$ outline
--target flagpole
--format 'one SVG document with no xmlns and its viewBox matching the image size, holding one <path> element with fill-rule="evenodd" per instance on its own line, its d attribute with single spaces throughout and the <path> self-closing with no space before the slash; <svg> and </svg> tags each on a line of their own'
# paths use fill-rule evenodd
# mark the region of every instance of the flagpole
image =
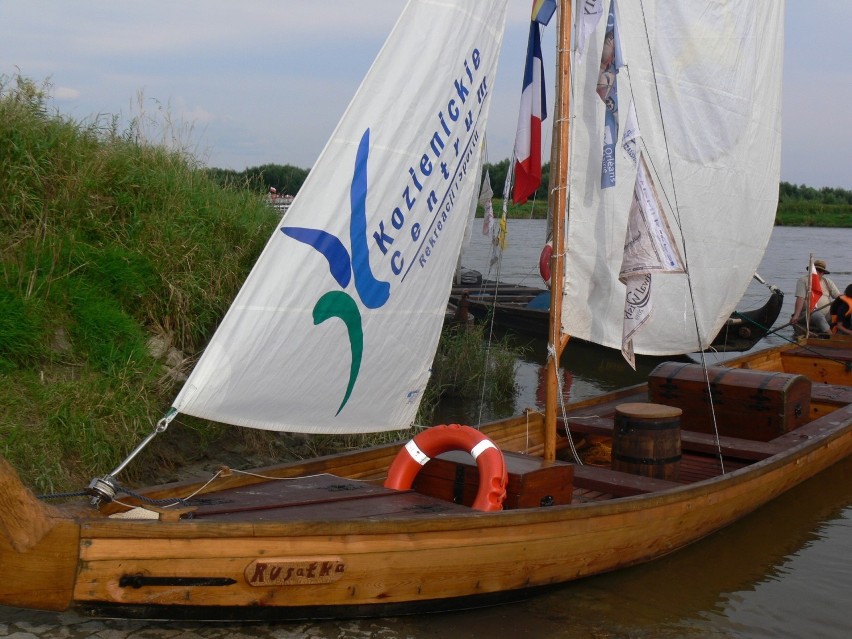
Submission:
<svg viewBox="0 0 852 639">
<path fill-rule="evenodd" d="M 571 0 L 559 0 L 558 5 L 557 22 L 558 32 L 556 46 L 556 101 L 553 125 L 553 144 L 556 148 L 551 148 L 551 165 L 549 191 L 549 208 L 553 213 L 553 251 L 551 261 L 551 302 L 545 409 L 544 460 L 554 460 L 556 456 L 557 409 L 561 390 L 558 381 L 558 370 L 561 356 L 570 336 L 562 336 L 562 293 L 565 243 L 564 239 L 567 190 L 569 138 L 569 113 L 571 33 L 572 15 Z"/>
</svg>

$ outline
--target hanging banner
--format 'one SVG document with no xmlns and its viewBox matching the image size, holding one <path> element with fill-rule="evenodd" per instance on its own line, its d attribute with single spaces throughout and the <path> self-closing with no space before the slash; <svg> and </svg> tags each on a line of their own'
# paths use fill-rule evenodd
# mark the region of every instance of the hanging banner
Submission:
<svg viewBox="0 0 852 639">
<path fill-rule="evenodd" d="M 658 272 L 671 273 L 685 273 L 685 267 L 664 214 L 660 200 L 644 159 L 641 153 L 629 216 L 622 263 L 618 279 L 626 285 L 626 289 L 622 338 L 622 355 L 635 370 L 635 359 L 633 351 L 633 336 L 647 323 L 653 309 L 652 286 L 652 273 Z"/>
<path fill-rule="evenodd" d="M 590 34 L 594 32 L 603 14 L 603 0 L 583 0 L 581 7 L 581 16 L 577 23 L 577 46 L 576 46 L 578 57 L 581 60 L 585 50 L 586 43 Z"/>
<path fill-rule="evenodd" d="M 622 138 L 622 147 L 624 154 L 628 157 L 635 168 L 638 168 L 638 141 L 641 136 L 638 124 L 634 101 L 631 100 L 624 132 Z"/>
<path fill-rule="evenodd" d="M 597 93 L 606 106 L 603 150 L 601 172 L 601 188 L 606 189 L 615 186 L 616 180 L 615 149 L 618 137 L 618 110 L 617 77 L 618 71 L 623 65 L 616 18 L 615 0 L 611 0 L 607 26 L 602 51 L 599 76 L 597 86 Z"/>
</svg>

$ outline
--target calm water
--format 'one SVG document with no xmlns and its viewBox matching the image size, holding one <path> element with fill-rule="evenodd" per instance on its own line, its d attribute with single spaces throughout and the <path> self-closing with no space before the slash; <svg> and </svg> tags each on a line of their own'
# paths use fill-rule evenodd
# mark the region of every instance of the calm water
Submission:
<svg viewBox="0 0 852 639">
<path fill-rule="evenodd" d="M 0 637 L 66 639 L 93 637 L 113 639 L 152 637 L 164 639 L 267 637 L 294 639 L 424 638 L 477 637 L 522 639 L 546 637 L 576 639 L 713 637 L 718 638 L 810 638 L 847 639 L 852 629 L 852 461 L 848 459 L 785 495 L 740 522 L 680 552 L 647 565 L 569 584 L 519 604 L 450 614 L 308 624 L 209 625 L 88 620 L 72 614 L 37 613 L 0 607 Z M 835 282 L 842 290 L 852 279 L 852 262 L 847 256 L 852 229 L 776 229 L 759 271 L 765 280 L 778 286 L 787 293 L 781 323 L 792 313 L 795 280 L 804 272 L 810 252 L 826 260 Z M 564 360 L 568 397 L 575 400 L 641 380 L 656 362 L 640 360 L 640 372 L 634 375 L 617 354 L 609 356 L 598 349 L 572 345 Z M 537 258 L 545 234 L 541 221 L 512 222 L 502 275 L 505 280 L 538 285 Z M 536 343 L 520 363 L 518 377 L 520 393 L 513 405 L 494 409 L 488 418 L 512 414 L 539 402 L 537 392 L 545 349 Z M 482 237 L 475 234 L 464 264 L 486 272 L 488 248 Z M 763 304 L 767 289 L 753 282 L 742 305 L 742 310 Z M 791 329 L 783 329 L 768 341 L 776 344 L 792 336 Z"/>
</svg>

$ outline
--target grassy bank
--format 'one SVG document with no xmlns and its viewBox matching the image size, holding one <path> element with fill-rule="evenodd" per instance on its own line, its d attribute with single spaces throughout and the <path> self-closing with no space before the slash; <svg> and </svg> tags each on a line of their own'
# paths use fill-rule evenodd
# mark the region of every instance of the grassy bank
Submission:
<svg viewBox="0 0 852 639">
<path fill-rule="evenodd" d="M 185 375 L 235 295 L 280 218 L 255 191 L 221 185 L 179 145 L 151 144 L 137 121 L 121 132 L 110 117 L 77 122 L 47 112 L 45 89 L 21 78 L 1 78 L 0 83 L 0 410 L 0 453 L 18 469 L 25 482 L 41 493 L 82 488 L 93 477 L 108 472 L 148 434 L 173 401 Z M 196 459 L 211 442 L 225 445 L 232 452 L 276 458 L 316 452 L 306 440 L 215 425 L 180 416 L 122 479 L 142 474 L 168 476 L 168 469 Z M 437 385 L 430 393 L 434 404 L 447 389 Z M 325 442 L 334 446 L 359 445 L 364 441 Z M 470 338 L 481 345 L 481 335 Z"/>
<path fill-rule="evenodd" d="M 77 122 L 46 113 L 44 90 L 26 80 L 4 78 L 0 87 L 0 275 L 0 452 L 12 462 L 29 484 L 46 491 L 75 485 L 94 472 L 106 472 L 138 442 L 168 406 L 186 364 L 180 354 L 197 353 L 230 302 L 277 220 L 255 195 L 216 186 L 186 153 L 145 143 L 136 127 L 118 132 L 111 118 Z"/>
<path fill-rule="evenodd" d="M 828 204 L 817 202 L 799 201 L 801 202 L 780 203 L 776 220 L 776 226 L 845 228 L 852 227 L 852 205 L 844 204 Z"/>
</svg>

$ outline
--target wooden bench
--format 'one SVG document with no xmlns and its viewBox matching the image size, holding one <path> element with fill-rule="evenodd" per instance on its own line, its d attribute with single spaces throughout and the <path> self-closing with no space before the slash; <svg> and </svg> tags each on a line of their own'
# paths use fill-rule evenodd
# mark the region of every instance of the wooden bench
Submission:
<svg viewBox="0 0 852 639">
<path fill-rule="evenodd" d="M 590 490 L 616 497 L 629 496 L 664 490 L 683 485 L 677 482 L 630 474 L 601 467 L 575 464 L 563 461 L 547 462 L 538 457 L 503 451 L 510 479 L 504 508 L 509 509 L 571 503 L 574 489 Z M 429 495 L 462 503 L 472 503 L 478 485 L 476 477 L 476 466 L 470 455 L 456 451 L 439 456 L 426 464 L 415 481 L 415 489 Z"/>
<path fill-rule="evenodd" d="M 814 383 L 811 392 L 812 401 L 840 406 L 844 406 L 852 403 L 852 387 L 848 386 L 830 384 Z"/>
<path fill-rule="evenodd" d="M 665 490 L 681 486 L 678 482 L 625 473 L 604 467 L 588 465 L 574 465 L 574 486 L 577 488 L 593 490 L 619 497 L 643 494 Z"/>
<path fill-rule="evenodd" d="M 719 441 L 723 456 L 752 461 L 758 461 L 764 459 L 784 450 L 784 446 L 773 441 L 765 442 L 727 436 L 720 436 Z M 595 417 L 578 419 L 569 417 L 567 421 L 568 429 L 573 433 L 579 433 L 612 437 L 615 423 L 611 417 Z M 691 431 L 681 430 L 681 446 L 683 451 L 717 454 L 719 450 L 715 436 L 711 434 Z"/>
</svg>

